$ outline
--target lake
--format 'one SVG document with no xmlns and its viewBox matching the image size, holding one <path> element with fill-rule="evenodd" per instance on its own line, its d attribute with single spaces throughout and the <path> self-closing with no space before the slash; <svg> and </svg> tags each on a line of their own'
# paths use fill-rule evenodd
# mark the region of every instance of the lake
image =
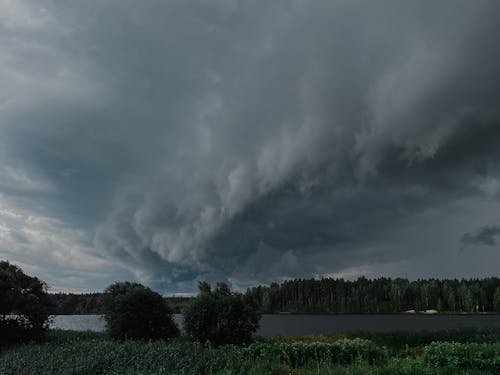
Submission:
<svg viewBox="0 0 500 375">
<path fill-rule="evenodd" d="M 313 335 L 331 333 L 364 331 L 369 332 L 426 331 L 466 328 L 493 328 L 500 329 L 500 315 L 482 315 L 478 314 L 466 315 L 452 315 L 445 314 L 433 315 L 411 314 L 353 314 L 329 315 L 282 314 L 277 315 L 263 315 L 257 335 L 266 337 L 279 336 Z M 84 331 L 104 331 L 105 323 L 102 315 L 58 315 L 53 317 L 51 328 L 58 329 Z M 182 314 L 174 314 L 174 319 L 178 325 L 182 327 Z"/>
</svg>

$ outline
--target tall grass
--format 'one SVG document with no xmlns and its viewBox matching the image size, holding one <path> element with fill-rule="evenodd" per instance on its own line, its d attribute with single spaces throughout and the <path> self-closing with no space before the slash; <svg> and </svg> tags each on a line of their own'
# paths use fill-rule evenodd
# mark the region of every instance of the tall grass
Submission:
<svg viewBox="0 0 500 375">
<path fill-rule="evenodd" d="M 0 374 L 10 375 L 51 374 L 180 374 L 255 375 L 259 374 L 282 375 L 336 374 L 345 375 L 491 375 L 499 373 L 500 331 L 455 331 L 435 334 L 435 338 L 461 339 L 465 343 L 451 342 L 427 343 L 430 333 L 401 334 L 397 335 L 373 334 L 370 339 L 343 335 L 280 339 L 258 340 L 246 347 L 226 346 L 215 348 L 206 347 L 183 339 L 150 342 L 138 341 L 113 341 L 101 333 L 51 332 L 46 343 L 15 346 L 0 352 Z M 390 350 L 379 342 L 391 343 L 398 351 Z M 405 343 L 406 338 L 411 342 L 423 343 L 412 347 Z"/>
</svg>

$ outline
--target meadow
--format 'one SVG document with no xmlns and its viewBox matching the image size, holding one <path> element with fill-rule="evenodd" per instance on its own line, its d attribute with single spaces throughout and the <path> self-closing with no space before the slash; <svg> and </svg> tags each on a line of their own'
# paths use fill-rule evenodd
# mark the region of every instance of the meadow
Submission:
<svg viewBox="0 0 500 375">
<path fill-rule="evenodd" d="M 491 375 L 500 373 L 500 331 L 486 330 L 457 330 L 453 331 L 410 333 L 359 333 L 266 339 L 256 338 L 250 345 L 211 347 L 193 343 L 182 337 L 164 341 L 114 341 L 104 333 L 61 331 L 50 331 L 45 342 L 20 345 L 4 348 L 0 355 L 0 374 L 135 374 L 216 374 L 220 375 L 239 374 L 305 375 L 320 374 L 360 375 L 405 374 L 409 375 L 454 374 Z"/>
</svg>

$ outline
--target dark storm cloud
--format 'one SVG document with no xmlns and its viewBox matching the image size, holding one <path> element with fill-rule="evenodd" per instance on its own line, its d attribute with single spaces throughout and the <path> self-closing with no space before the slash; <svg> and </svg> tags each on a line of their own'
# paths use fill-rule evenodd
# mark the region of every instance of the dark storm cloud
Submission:
<svg viewBox="0 0 500 375">
<path fill-rule="evenodd" d="M 462 244 L 466 245 L 470 244 L 475 245 L 496 246 L 496 237 L 500 235 L 500 226 L 488 226 L 482 228 L 477 232 L 473 234 L 469 233 L 465 233 L 461 238 Z"/>
<path fill-rule="evenodd" d="M 87 256 L 85 266 L 122 277 L 122 268 L 163 291 L 190 290 L 196 280 L 226 280 L 240 286 L 298 276 L 348 273 L 354 275 L 368 272 L 417 277 L 442 272 L 452 276 L 475 272 L 471 259 L 450 260 L 456 252 L 456 238 L 469 228 L 496 220 L 500 182 L 498 143 L 500 139 L 500 51 L 497 47 L 500 30 L 500 6 L 497 1 L 381 2 L 338 1 L 250 3 L 246 1 L 176 2 L 124 1 L 59 3 L 48 1 L 1 4 L 0 101 L 0 209 L 0 252 L 28 264 L 26 252 L 36 259 L 46 253 L 74 270 L 73 259 Z M 56 252 L 45 248 L 51 233 Z M 447 264 L 448 269 L 433 270 L 436 263 Z M 42 253 L 34 251 L 45 240 Z"/>
</svg>

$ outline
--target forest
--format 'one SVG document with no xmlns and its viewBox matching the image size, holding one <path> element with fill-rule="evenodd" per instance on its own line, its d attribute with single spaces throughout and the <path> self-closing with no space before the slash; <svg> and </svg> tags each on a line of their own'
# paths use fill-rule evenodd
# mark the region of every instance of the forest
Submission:
<svg viewBox="0 0 500 375">
<path fill-rule="evenodd" d="M 441 312 L 500 312 L 500 279 L 495 277 L 480 279 L 432 279 L 411 281 L 400 278 L 393 279 L 388 278 L 369 279 L 362 277 L 354 281 L 328 278 L 318 279 L 296 279 L 264 286 L 249 288 L 246 293 L 260 308 L 262 313 L 277 313 L 281 312 L 300 313 L 398 313 L 413 310 L 417 311 L 434 310 Z M 60 294 L 50 294 L 52 305 L 52 314 L 102 314 L 101 293 L 85 294 Z M 165 297 L 175 313 L 180 313 L 190 299 L 186 297 Z"/>
<path fill-rule="evenodd" d="M 418 311 L 435 310 L 442 312 L 500 312 L 500 279 L 495 277 L 480 279 L 431 279 L 411 281 L 401 278 L 392 279 L 388 278 L 368 279 L 363 276 L 354 281 L 328 278 L 318 279 L 296 279 L 286 281 L 280 284 L 274 282 L 269 286 L 260 286 L 248 289 L 247 294 L 260 306 L 263 313 L 276 313 L 280 312 L 301 313 L 396 313 L 414 310 Z"/>
</svg>

